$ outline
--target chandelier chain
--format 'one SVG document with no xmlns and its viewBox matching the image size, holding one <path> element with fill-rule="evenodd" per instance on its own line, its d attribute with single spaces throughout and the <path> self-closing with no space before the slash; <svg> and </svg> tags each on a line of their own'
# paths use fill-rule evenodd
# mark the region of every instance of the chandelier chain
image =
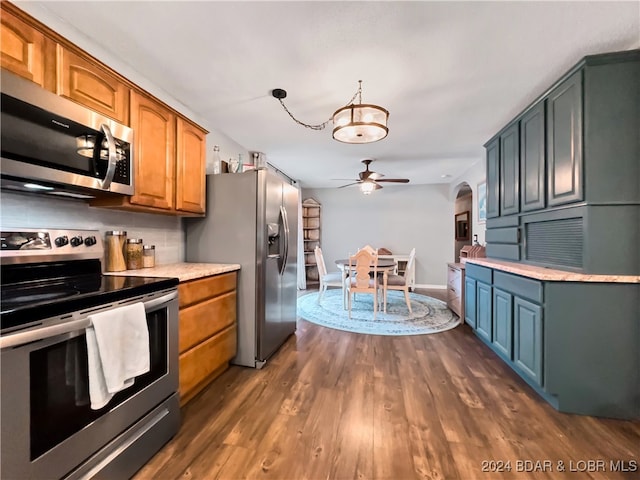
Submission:
<svg viewBox="0 0 640 480">
<path fill-rule="evenodd" d="M 283 108 L 294 121 L 300 125 L 313 130 L 323 130 L 326 126 L 332 119 L 331 117 L 326 121 L 320 124 L 313 125 L 304 123 L 296 118 L 294 116 L 289 110 L 286 106 L 281 98 L 278 99 Z M 357 97 L 359 99 L 359 103 L 362 103 L 361 96 L 362 90 L 361 85 L 363 81 L 359 80 L 359 86 L 357 90 L 350 100 L 346 105 L 351 105 Z"/>
</svg>

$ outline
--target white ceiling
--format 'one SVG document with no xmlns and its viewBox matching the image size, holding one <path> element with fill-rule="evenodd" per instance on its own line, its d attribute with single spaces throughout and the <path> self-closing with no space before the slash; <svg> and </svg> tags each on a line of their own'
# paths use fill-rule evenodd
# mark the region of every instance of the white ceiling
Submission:
<svg viewBox="0 0 640 480">
<path fill-rule="evenodd" d="M 362 168 L 361 158 L 375 158 L 371 168 L 390 177 L 409 177 L 412 184 L 447 183 L 484 157 L 483 144 L 584 55 L 640 47 L 640 2 L 327 2 L 323 1 L 277 2 L 158 1 L 102 2 L 41 2 L 41 6 L 67 22 L 206 120 L 208 127 L 224 133 L 248 149 L 266 152 L 268 161 L 307 187 L 331 187 L 347 183 L 330 179 L 355 177 Z M 379 104 L 390 111 L 388 138 L 370 145 L 346 145 L 331 139 L 331 125 L 322 131 L 308 130 L 294 123 L 270 93 L 275 87 L 287 90 L 286 106 L 304 123 L 321 123 L 352 98 L 359 80 L 363 80 L 363 102 Z"/>
</svg>

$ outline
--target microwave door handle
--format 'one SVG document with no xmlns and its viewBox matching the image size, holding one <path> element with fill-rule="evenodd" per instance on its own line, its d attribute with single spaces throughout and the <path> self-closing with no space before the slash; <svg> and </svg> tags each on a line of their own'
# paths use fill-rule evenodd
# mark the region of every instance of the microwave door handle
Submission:
<svg viewBox="0 0 640 480">
<path fill-rule="evenodd" d="M 110 129 L 107 124 L 102 124 L 101 129 L 103 132 L 107 141 L 108 155 L 108 165 L 104 180 L 103 179 L 100 185 L 102 189 L 107 190 L 109 189 L 115 174 L 117 160 L 116 153 L 116 146 L 115 141 Z M 100 148 L 99 144 L 95 148 Z"/>
</svg>

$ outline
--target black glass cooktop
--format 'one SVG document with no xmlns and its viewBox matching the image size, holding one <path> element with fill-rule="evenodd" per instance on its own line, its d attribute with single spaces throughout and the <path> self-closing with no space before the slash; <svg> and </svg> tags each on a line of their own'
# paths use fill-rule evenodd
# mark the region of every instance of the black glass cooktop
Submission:
<svg viewBox="0 0 640 480">
<path fill-rule="evenodd" d="M 100 275 L 100 260 L 80 260 L 54 263 L 44 263 L 25 265 L 3 265 L 1 272 L 2 286 L 0 290 L 0 321 L 2 330 L 77 311 L 177 286 L 178 279 L 146 277 L 114 276 Z"/>
</svg>

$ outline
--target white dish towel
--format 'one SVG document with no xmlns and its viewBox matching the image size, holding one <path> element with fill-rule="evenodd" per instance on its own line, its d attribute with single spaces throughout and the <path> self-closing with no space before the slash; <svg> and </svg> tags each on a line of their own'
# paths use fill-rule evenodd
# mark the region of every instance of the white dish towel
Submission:
<svg viewBox="0 0 640 480">
<path fill-rule="evenodd" d="M 91 324 L 86 330 L 88 362 L 89 391 L 92 409 L 97 410 L 105 406 L 116 393 L 132 385 L 135 377 L 149 371 L 150 365 L 149 335 L 146 320 L 144 305 L 140 302 L 128 306 L 116 308 L 111 310 L 94 314 L 89 316 Z"/>
</svg>

